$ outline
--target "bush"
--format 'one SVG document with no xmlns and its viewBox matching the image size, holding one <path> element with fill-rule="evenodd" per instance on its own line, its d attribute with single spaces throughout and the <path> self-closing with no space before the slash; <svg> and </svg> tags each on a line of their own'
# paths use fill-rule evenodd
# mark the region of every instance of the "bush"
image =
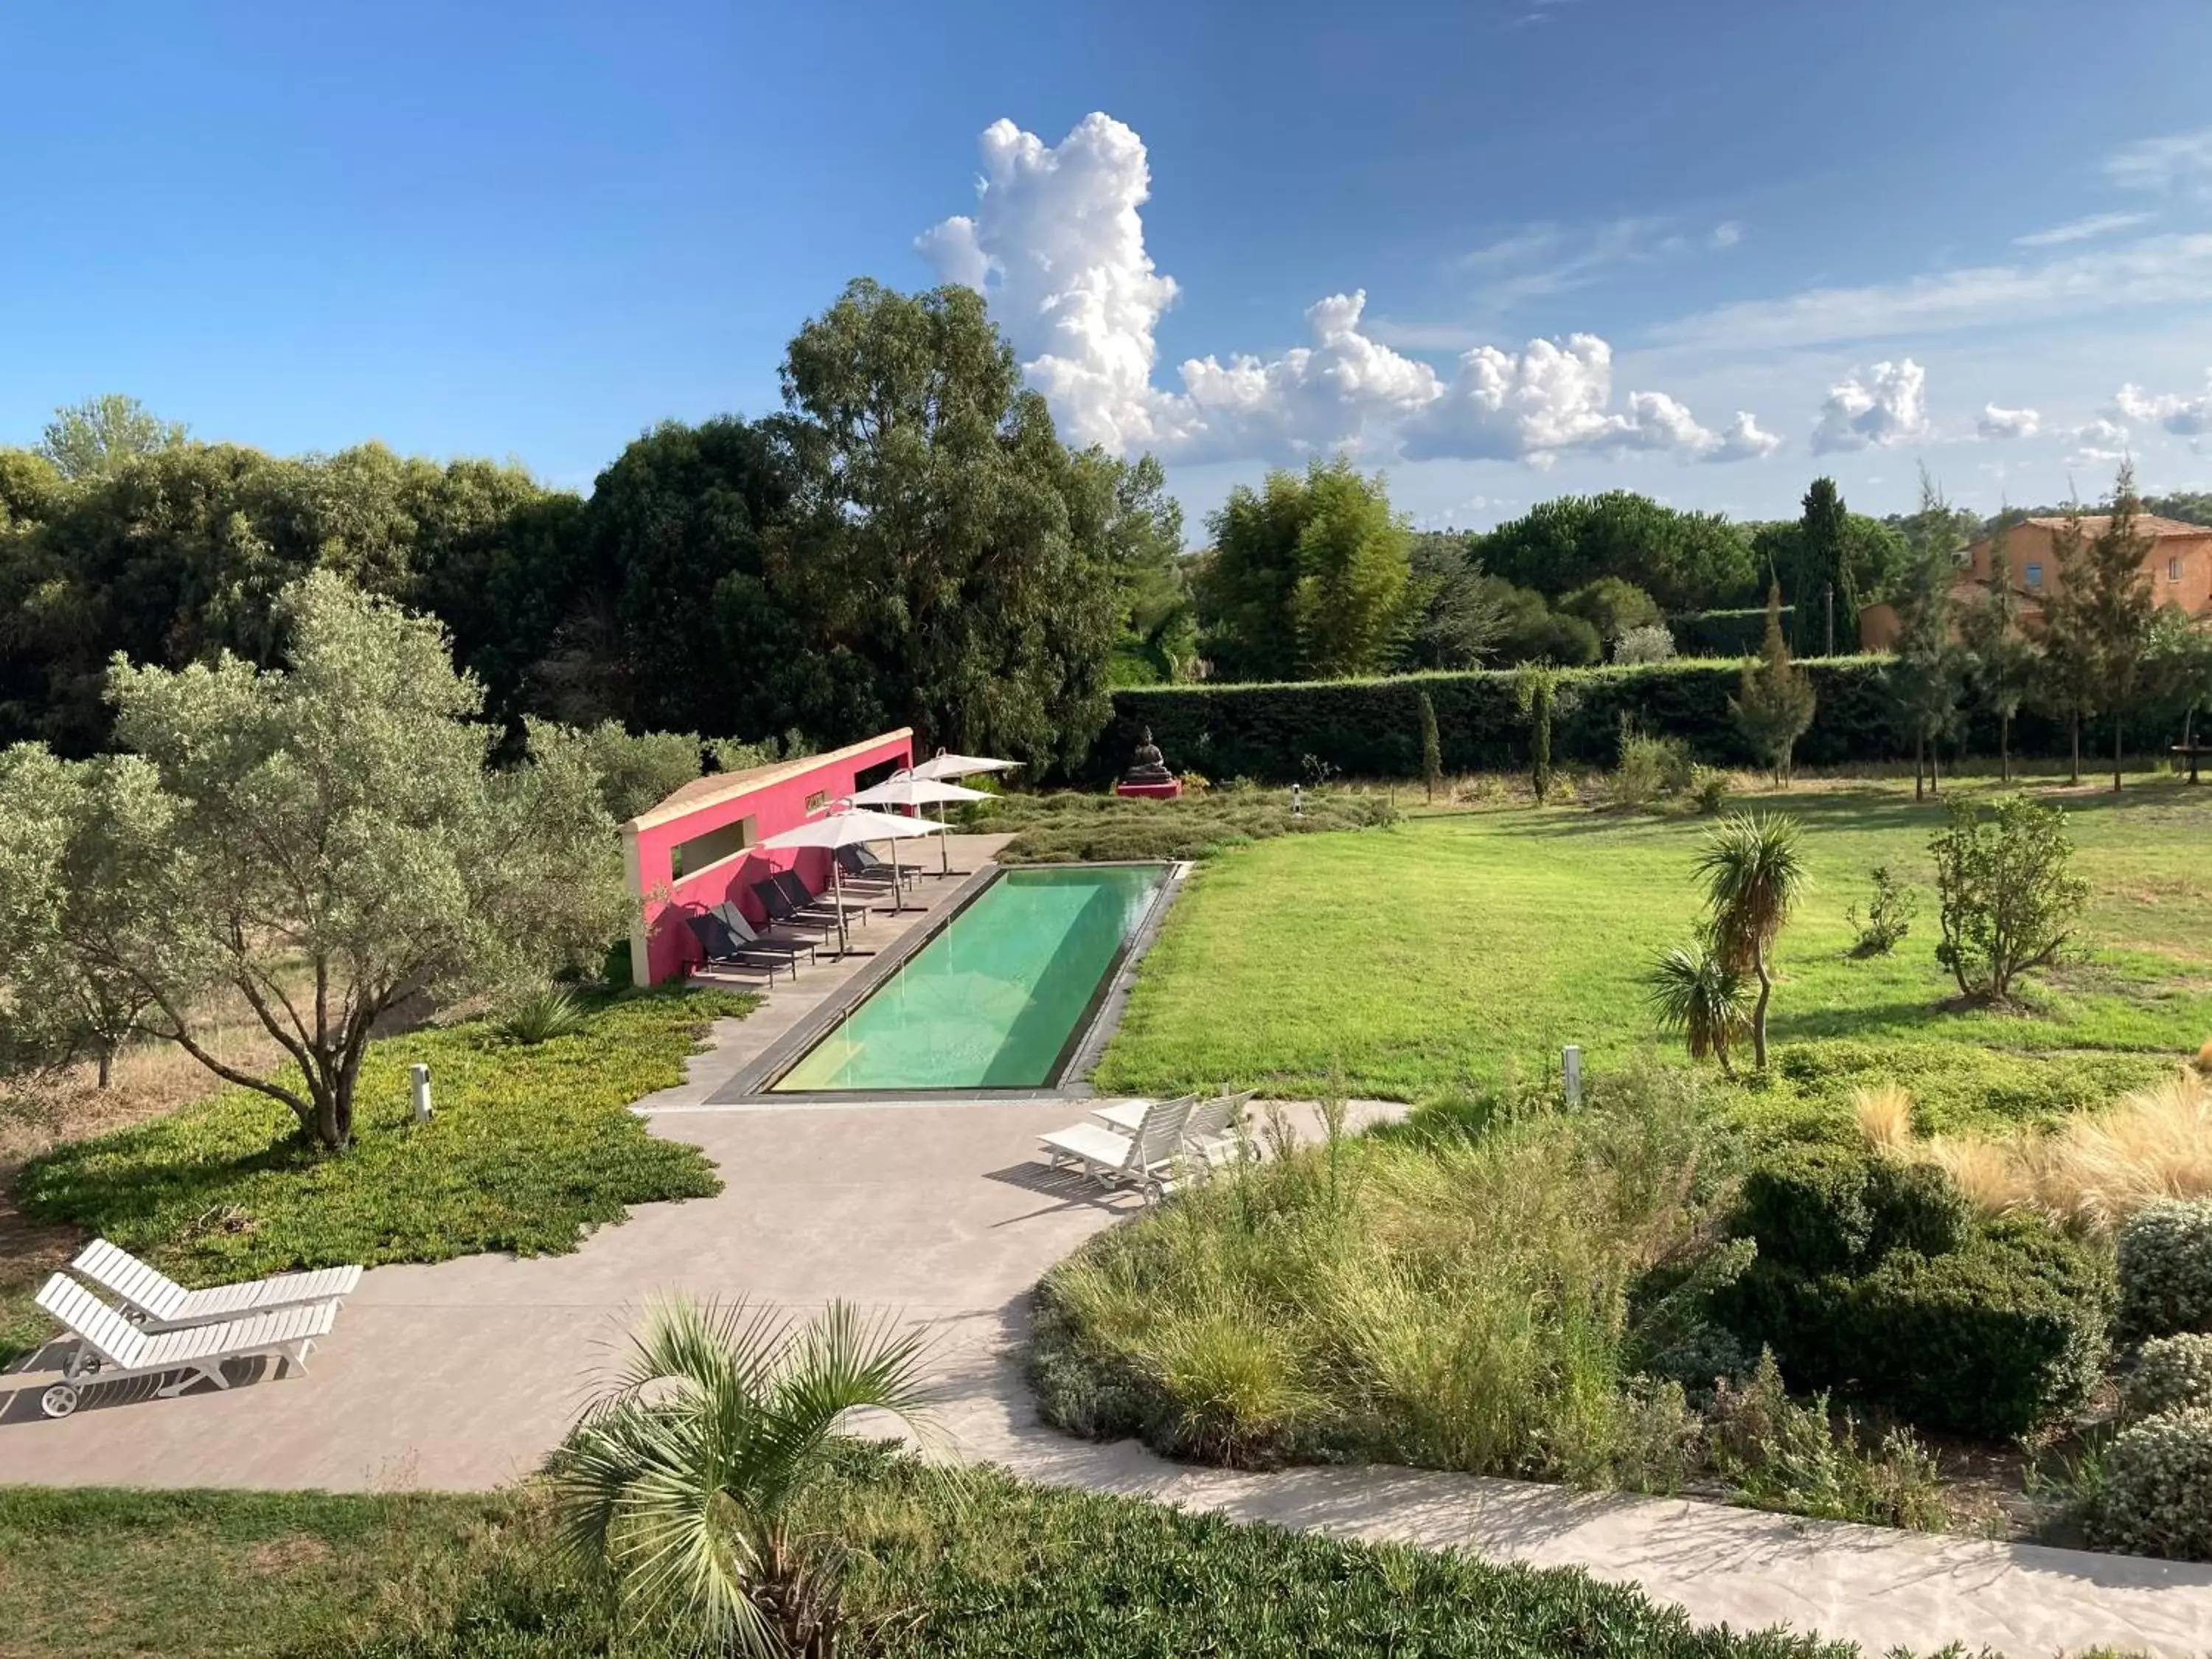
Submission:
<svg viewBox="0 0 2212 1659">
<path fill-rule="evenodd" d="M 1846 909 L 1846 919 L 1856 935 L 1852 954 L 1860 957 L 1888 954 L 1907 934 L 1917 906 L 1917 896 L 1910 886 L 1898 879 L 1887 866 L 1877 866 L 1869 872 L 1874 889 L 1863 921 L 1855 905 Z"/>
<path fill-rule="evenodd" d="M 2004 1002 L 2021 974 L 2054 963 L 2088 901 L 2088 884 L 2068 873 L 2073 850 L 2062 810 L 2018 794 L 1999 799 L 1986 812 L 1972 797 L 1954 794 L 1948 804 L 1949 824 L 1929 842 L 1936 864 L 1942 939 L 1936 957 L 1953 972 L 1961 994 Z"/>
<path fill-rule="evenodd" d="M 2124 1417 L 2139 1419 L 2178 1408 L 2196 1407 L 2212 1408 L 2212 1334 L 2194 1333 L 2150 1340 L 2142 1346 L 2135 1367 L 2123 1384 L 2122 1407 Z"/>
<path fill-rule="evenodd" d="M 1680 794 L 1690 788 L 1694 766 L 1687 747 L 1679 739 L 1650 736 L 1632 720 L 1624 719 L 1620 730 L 1618 763 L 1611 784 L 1611 797 L 1617 805 L 1633 807 L 1646 805 L 1660 799 Z"/>
<path fill-rule="evenodd" d="M 1787 1152 L 1747 1176 L 1729 1221 L 1732 1235 L 1757 1242 L 1758 1259 L 1711 1298 L 1715 1316 L 1747 1346 L 1770 1346 L 1796 1387 L 1850 1389 L 1922 1425 L 2001 1438 L 2025 1434 L 2076 1408 L 2095 1385 L 2105 1352 L 2112 1293 L 2100 1259 L 2039 1221 L 2021 1218 L 1973 1225 L 1963 1198 L 1942 1171 L 1840 1147 L 1811 1147 Z"/>
<path fill-rule="evenodd" d="M 1706 815 L 1718 814 L 1723 808 L 1730 787 L 1728 775 L 1721 770 L 1700 765 L 1692 768 L 1690 788 L 1692 797 L 1698 811 Z"/>
<path fill-rule="evenodd" d="M 1674 640 L 1664 625 L 1654 624 L 1628 628 L 1613 641 L 1613 661 L 1621 665 L 1641 665 L 1673 661 L 1677 654 Z"/>
<path fill-rule="evenodd" d="M 1990 1224 L 1981 1237 L 1949 1254 L 1928 1257 L 1909 1249 L 1893 1251 L 1849 1292 L 1845 1328 L 1862 1392 L 1917 1425 L 1996 1439 L 2020 1437 L 2063 1419 L 2086 1402 L 2100 1379 L 2110 1316 L 2111 1285 L 2100 1259 L 2039 1221 L 2021 1218 Z"/>
<path fill-rule="evenodd" d="M 2131 1340 L 2185 1333 L 2212 1332 L 2212 1200 L 2156 1204 L 2138 1211 L 2123 1227 L 2118 1236 L 2118 1264 L 2120 1289 L 2119 1328 Z"/>
<path fill-rule="evenodd" d="M 1751 1506 L 1825 1518 L 1938 1531 L 1948 1522 L 1936 1461 L 1906 1431 L 1890 1430 L 1870 1456 L 1859 1449 L 1850 1418 L 1838 1433 L 1824 1393 L 1803 1405 L 1789 1398 L 1771 1352 L 1763 1352 L 1748 1379 L 1741 1388 L 1723 1381 L 1711 1409 L 1711 1462 L 1737 1501 Z"/>
<path fill-rule="evenodd" d="M 2084 1517 L 2091 1540 L 2100 1547 L 2182 1559 L 2212 1560 L 2212 1409 L 2195 1407 L 2158 1414 L 2123 1430 L 2106 1450 L 2102 1464 L 2103 1484 Z"/>
</svg>

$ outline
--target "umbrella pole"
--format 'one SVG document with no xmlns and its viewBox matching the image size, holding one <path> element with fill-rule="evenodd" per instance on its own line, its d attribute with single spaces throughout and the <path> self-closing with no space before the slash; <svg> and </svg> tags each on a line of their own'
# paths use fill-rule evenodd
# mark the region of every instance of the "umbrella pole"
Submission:
<svg viewBox="0 0 2212 1659">
<path fill-rule="evenodd" d="M 899 854 L 899 839 L 894 836 L 890 841 L 893 853 L 894 884 L 894 913 L 902 913 L 907 908 L 903 901 L 903 878 Z"/>
<path fill-rule="evenodd" d="M 940 878 L 950 877 L 949 851 L 945 830 L 945 805 L 941 801 L 939 805 L 938 820 L 939 827 L 940 864 Z"/>
<path fill-rule="evenodd" d="M 833 890 L 839 927 L 841 958 L 850 954 L 848 928 L 842 899 L 841 868 L 833 848 L 831 854 Z"/>
</svg>

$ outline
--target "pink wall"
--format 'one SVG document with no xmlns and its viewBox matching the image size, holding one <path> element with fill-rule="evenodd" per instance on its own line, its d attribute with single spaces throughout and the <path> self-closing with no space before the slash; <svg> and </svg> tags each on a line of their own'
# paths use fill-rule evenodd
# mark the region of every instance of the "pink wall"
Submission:
<svg viewBox="0 0 2212 1659">
<path fill-rule="evenodd" d="M 702 956 L 685 918 L 730 898 L 756 923 L 766 918 L 751 885 L 781 869 L 795 869 L 813 891 L 830 886 L 830 854 L 822 849 L 750 849 L 672 881 L 672 853 L 678 845 L 750 816 L 756 819 L 757 839 L 770 838 L 815 817 L 805 805 L 810 796 L 825 791 L 831 803 L 854 792 L 856 773 L 888 763 L 911 764 L 911 730 L 902 729 L 764 774 L 758 783 L 693 808 L 654 808 L 623 827 L 632 892 L 644 896 L 642 919 L 632 928 L 632 974 L 637 984 L 658 983 L 683 974 Z"/>
</svg>

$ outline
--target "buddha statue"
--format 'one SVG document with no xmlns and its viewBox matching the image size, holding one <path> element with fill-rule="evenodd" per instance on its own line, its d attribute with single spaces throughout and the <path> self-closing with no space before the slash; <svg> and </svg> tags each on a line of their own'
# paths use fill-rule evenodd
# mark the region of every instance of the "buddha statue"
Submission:
<svg viewBox="0 0 2212 1659">
<path fill-rule="evenodd" d="M 1127 784 L 1161 785 L 1175 782 L 1175 777 L 1165 764 L 1162 752 L 1154 744 L 1151 729 L 1147 726 L 1143 731 L 1142 739 L 1134 752 L 1132 763 L 1124 773 L 1121 781 Z"/>
</svg>

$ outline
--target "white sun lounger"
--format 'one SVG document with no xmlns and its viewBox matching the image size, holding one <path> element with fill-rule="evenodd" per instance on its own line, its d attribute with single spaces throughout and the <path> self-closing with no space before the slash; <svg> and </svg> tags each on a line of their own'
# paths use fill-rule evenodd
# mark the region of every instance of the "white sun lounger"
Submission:
<svg viewBox="0 0 2212 1659">
<path fill-rule="evenodd" d="M 331 1332 L 337 1309 L 333 1300 L 305 1304 L 154 1334 L 134 1324 L 65 1275 L 56 1273 L 36 1296 L 37 1304 L 63 1323 L 77 1340 L 76 1351 L 65 1367 L 63 1380 L 45 1390 L 40 1407 L 48 1417 L 61 1418 L 74 1413 L 95 1361 L 98 1382 L 181 1371 L 186 1374 L 156 1393 L 170 1398 L 204 1379 L 223 1389 L 230 1386 L 222 1367 L 227 1359 L 272 1355 L 304 1375 L 306 1358 L 315 1340 Z"/>
<path fill-rule="evenodd" d="M 141 1328 L 150 1334 L 223 1321 L 282 1308 L 340 1299 L 356 1289 L 363 1270 L 358 1266 L 340 1266 L 189 1291 L 134 1255 L 104 1239 L 95 1239 L 70 1263 L 70 1271 L 119 1299 Z"/>
<path fill-rule="evenodd" d="M 1188 1156 L 1216 1163 L 1236 1150 L 1237 1131 L 1255 1094 L 1252 1091 L 1197 1098 L 1182 1130 L 1182 1149 Z M 1092 1118 L 1118 1133 L 1129 1134 L 1138 1130 L 1152 1102 L 1139 1099 L 1115 1103 L 1093 1110 Z"/>
<path fill-rule="evenodd" d="M 1051 1167 L 1080 1169 L 1109 1188 L 1135 1185 L 1153 1193 L 1161 1192 L 1180 1149 L 1182 1127 L 1193 1103 L 1189 1097 L 1148 1104 L 1134 1133 L 1126 1135 L 1089 1121 L 1040 1136 L 1040 1145 Z"/>
</svg>

